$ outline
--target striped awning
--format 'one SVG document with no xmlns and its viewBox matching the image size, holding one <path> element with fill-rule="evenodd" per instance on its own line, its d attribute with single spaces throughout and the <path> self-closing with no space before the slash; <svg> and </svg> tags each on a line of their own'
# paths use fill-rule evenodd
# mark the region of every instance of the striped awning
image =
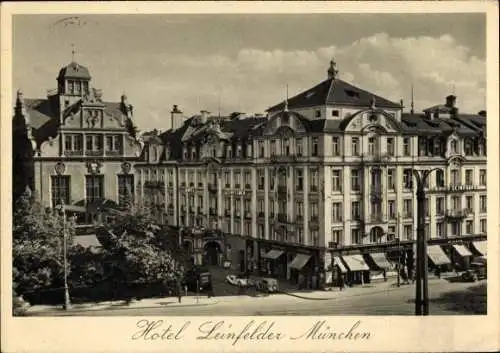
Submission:
<svg viewBox="0 0 500 353">
<path fill-rule="evenodd" d="M 273 249 L 271 250 L 262 256 L 263 258 L 272 259 L 276 259 L 282 255 L 285 252 L 281 250 L 277 250 Z"/>
<path fill-rule="evenodd" d="M 378 268 L 383 269 L 389 269 L 392 267 L 389 261 L 388 261 L 385 253 L 369 253 L 370 257 L 371 257 Z"/>
<path fill-rule="evenodd" d="M 463 245 L 458 244 L 454 244 L 453 247 L 460 256 L 464 257 L 468 256 L 472 256 L 472 253 Z"/>
<path fill-rule="evenodd" d="M 350 255 L 342 256 L 342 258 L 346 264 L 349 270 L 353 272 L 356 271 L 368 271 L 369 269 L 368 265 L 367 265 L 362 256 L 363 255 Z"/>
<path fill-rule="evenodd" d="M 341 273 L 347 273 L 348 271 L 348 270 L 342 261 L 340 257 L 334 257 L 333 262 L 334 266 L 338 266 L 341 271 Z"/>
<path fill-rule="evenodd" d="M 472 243 L 475 249 L 485 257 L 487 256 L 487 241 L 475 241 Z"/>
<path fill-rule="evenodd" d="M 438 266 L 441 265 L 451 264 L 451 261 L 443 250 L 439 245 L 429 245 L 427 248 L 427 252 L 428 256 L 434 265 Z"/>
<path fill-rule="evenodd" d="M 300 270 L 301 269 L 304 267 L 309 260 L 311 256 L 303 254 L 297 254 L 293 260 L 288 264 L 288 267 Z"/>
</svg>

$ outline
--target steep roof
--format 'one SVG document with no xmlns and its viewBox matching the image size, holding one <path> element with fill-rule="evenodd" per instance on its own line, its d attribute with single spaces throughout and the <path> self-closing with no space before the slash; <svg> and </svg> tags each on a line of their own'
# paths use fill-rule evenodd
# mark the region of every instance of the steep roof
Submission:
<svg viewBox="0 0 500 353">
<path fill-rule="evenodd" d="M 450 134 L 455 131 L 458 135 L 477 135 L 480 130 L 473 127 L 472 122 L 477 118 L 482 118 L 479 116 L 473 116 L 465 114 L 461 114 L 456 117 L 444 119 L 440 118 L 430 118 L 424 114 L 403 113 L 402 118 L 402 122 L 406 127 L 409 132 L 420 134 L 438 135 L 443 134 Z"/>
<path fill-rule="evenodd" d="M 392 102 L 384 98 L 370 92 L 366 91 L 337 78 L 330 78 L 307 90 L 302 92 L 288 100 L 288 108 L 292 109 L 324 105 L 341 105 L 364 106 L 370 106 L 373 98 L 375 99 L 376 106 L 387 108 L 401 108 L 400 104 Z M 267 109 L 267 111 L 283 110 L 285 102 L 282 102 Z"/>
<path fill-rule="evenodd" d="M 57 136 L 60 125 L 59 116 L 59 108 L 57 100 L 43 99 L 24 99 L 24 103 L 29 119 L 30 126 L 32 127 L 32 133 L 38 145 L 49 139 L 49 137 L 53 137 Z M 110 102 L 102 102 L 105 106 L 104 113 L 110 115 L 118 117 L 123 115 L 120 109 L 120 103 Z"/>
<path fill-rule="evenodd" d="M 67 78 L 71 78 L 90 79 L 91 77 L 87 68 L 73 61 L 69 64 L 61 69 L 59 72 L 58 79 Z"/>
</svg>

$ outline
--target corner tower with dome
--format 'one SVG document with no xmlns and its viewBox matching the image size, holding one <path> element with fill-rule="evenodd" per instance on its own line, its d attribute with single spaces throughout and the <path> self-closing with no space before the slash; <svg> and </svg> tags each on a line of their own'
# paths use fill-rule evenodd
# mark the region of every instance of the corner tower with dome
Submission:
<svg viewBox="0 0 500 353">
<path fill-rule="evenodd" d="M 134 162 L 142 151 L 142 144 L 136 137 L 133 110 L 124 94 L 117 102 L 105 101 L 102 91 L 92 86 L 92 79 L 88 68 L 74 61 L 59 70 L 56 89 L 48 90 L 45 98 L 25 98 L 20 88 L 17 94 L 13 123 L 14 143 L 14 172 L 18 171 L 21 177 L 14 180 L 15 196 L 27 186 L 32 189 L 43 205 L 49 207 L 55 207 L 62 202 L 71 210 L 77 212 L 81 223 L 90 223 L 104 205 L 119 204 L 127 192 L 133 193 L 135 188 L 134 169 Z"/>
</svg>

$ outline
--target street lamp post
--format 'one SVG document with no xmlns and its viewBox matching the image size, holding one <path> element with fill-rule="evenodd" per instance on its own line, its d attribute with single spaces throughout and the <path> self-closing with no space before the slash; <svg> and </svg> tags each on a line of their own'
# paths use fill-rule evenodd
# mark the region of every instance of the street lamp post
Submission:
<svg viewBox="0 0 500 353">
<path fill-rule="evenodd" d="M 400 238 L 398 237 L 396 237 L 397 247 L 398 258 L 397 267 L 397 287 L 400 287 L 400 281 L 401 263 L 401 251 Z"/>
<path fill-rule="evenodd" d="M 63 247 L 63 256 L 64 278 L 64 302 L 63 306 L 64 310 L 69 310 L 71 306 L 68 283 L 68 276 L 67 245 L 66 222 L 65 205 L 64 200 L 61 199 L 60 210 L 61 210 L 63 225 L 62 229 Z"/>
<path fill-rule="evenodd" d="M 432 171 L 439 169 L 440 168 L 432 168 L 434 169 L 420 171 L 412 170 L 416 180 L 417 214 L 417 243 L 416 276 L 416 298 L 415 315 L 419 316 L 422 315 L 426 316 L 429 315 L 428 279 L 427 243 L 427 240 L 425 234 L 425 183 Z"/>
</svg>

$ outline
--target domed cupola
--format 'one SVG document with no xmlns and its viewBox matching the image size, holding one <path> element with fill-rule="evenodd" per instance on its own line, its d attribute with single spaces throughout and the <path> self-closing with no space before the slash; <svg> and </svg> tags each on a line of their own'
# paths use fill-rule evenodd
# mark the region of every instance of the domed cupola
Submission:
<svg viewBox="0 0 500 353">
<path fill-rule="evenodd" d="M 88 69 L 74 61 L 73 60 L 70 64 L 60 69 L 59 74 L 57 78 L 58 84 L 58 93 L 60 94 L 81 96 L 89 93 L 89 82 L 91 79 Z"/>
</svg>

